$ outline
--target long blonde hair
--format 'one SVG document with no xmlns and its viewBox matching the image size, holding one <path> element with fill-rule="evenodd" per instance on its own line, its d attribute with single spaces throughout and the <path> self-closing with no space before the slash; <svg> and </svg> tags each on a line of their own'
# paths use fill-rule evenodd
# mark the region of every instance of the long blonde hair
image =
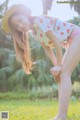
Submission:
<svg viewBox="0 0 80 120">
<path fill-rule="evenodd" d="M 24 70 L 26 73 L 26 74 L 30 74 L 32 69 L 33 61 L 32 63 L 31 53 L 31 49 L 29 43 L 28 32 L 24 32 L 24 33 L 16 31 L 11 29 L 13 37 L 13 41 L 16 54 L 16 59 L 23 64 L 22 65 L 22 66 Z"/>
</svg>

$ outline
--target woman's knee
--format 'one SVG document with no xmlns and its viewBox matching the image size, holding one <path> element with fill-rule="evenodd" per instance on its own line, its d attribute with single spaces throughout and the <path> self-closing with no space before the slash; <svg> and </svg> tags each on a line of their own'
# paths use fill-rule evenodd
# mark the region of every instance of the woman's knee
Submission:
<svg viewBox="0 0 80 120">
<path fill-rule="evenodd" d="M 60 79 L 70 78 L 71 77 L 71 73 L 67 70 L 62 69 L 60 75 Z"/>
</svg>

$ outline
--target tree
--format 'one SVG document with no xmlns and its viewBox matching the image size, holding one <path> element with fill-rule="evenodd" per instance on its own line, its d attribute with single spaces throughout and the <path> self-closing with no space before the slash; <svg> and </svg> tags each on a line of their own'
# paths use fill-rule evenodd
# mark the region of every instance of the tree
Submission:
<svg viewBox="0 0 80 120">
<path fill-rule="evenodd" d="M 50 10 L 52 5 L 53 0 L 42 0 L 43 8 L 43 14 L 47 14 L 48 10 Z"/>
<path fill-rule="evenodd" d="M 73 8 L 74 8 L 74 9 L 80 16 L 80 0 L 70 0 L 70 7 Z"/>
</svg>

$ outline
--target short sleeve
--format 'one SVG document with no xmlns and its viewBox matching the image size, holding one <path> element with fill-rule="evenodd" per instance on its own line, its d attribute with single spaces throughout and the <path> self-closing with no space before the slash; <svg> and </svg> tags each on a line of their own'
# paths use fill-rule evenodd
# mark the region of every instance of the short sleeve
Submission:
<svg viewBox="0 0 80 120">
<path fill-rule="evenodd" d="M 53 42 L 49 39 L 45 33 L 46 32 L 50 30 L 53 30 L 53 26 L 51 26 L 51 22 L 52 23 L 54 22 L 48 18 L 44 18 L 44 16 L 39 16 L 36 20 L 34 26 L 35 32 L 35 36 L 33 37 L 37 38 L 35 39 L 46 46 L 50 47 L 52 50 L 54 47 L 54 46 Z M 53 23 L 53 25 L 54 25 L 54 24 Z"/>
<path fill-rule="evenodd" d="M 53 25 L 54 27 L 53 21 L 49 18 L 44 16 L 40 16 L 36 18 L 38 19 L 36 21 L 40 28 L 43 32 L 46 32 L 50 30 L 53 30 Z"/>
</svg>

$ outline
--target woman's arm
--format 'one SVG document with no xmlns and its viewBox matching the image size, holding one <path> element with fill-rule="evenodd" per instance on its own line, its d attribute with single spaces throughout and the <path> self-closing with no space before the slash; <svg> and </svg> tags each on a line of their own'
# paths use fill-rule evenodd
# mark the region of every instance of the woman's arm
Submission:
<svg viewBox="0 0 80 120">
<path fill-rule="evenodd" d="M 57 60 L 55 55 L 52 49 L 51 48 L 46 46 L 42 43 L 41 44 L 45 52 L 50 59 L 54 66 L 57 66 Z"/>
<path fill-rule="evenodd" d="M 47 37 L 51 40 L 52 40 L 52 41 L 54 44 L 56 49 L 56 53 L 58 66 L 61 65 L 62 65 L 62 48 L 60 43 L 57 37 L 54 32 L 53 32 L 50 30 L 46 32 Z"/>
<path fill-rule="evenodd" d="M 65 57 L 67 54 L 68 49 L 67 48 L 63 56 L 62 61 L 62 65 L 64 63 Z"/>
<path fill-rule="evenodd" d="M 55 55 L 52 49 L 51 48 L 46 46 L 42 43 L 41 44 L 45 52 L 52 62 L 54 66 L 59 66 L 57 64 L 57 60 Z M 58 75 L 60 72 L 60 70 L 55 72 L 54 70 L 53 72 L 53 68 L 54 68 L 53 66 L 50 70 L 51 74 L 54 76 L 56 81 L 59 82 L 60 80 L 59 76 Z M 56 75 L 58 76 L 55 76 Z"/>
</svg>

